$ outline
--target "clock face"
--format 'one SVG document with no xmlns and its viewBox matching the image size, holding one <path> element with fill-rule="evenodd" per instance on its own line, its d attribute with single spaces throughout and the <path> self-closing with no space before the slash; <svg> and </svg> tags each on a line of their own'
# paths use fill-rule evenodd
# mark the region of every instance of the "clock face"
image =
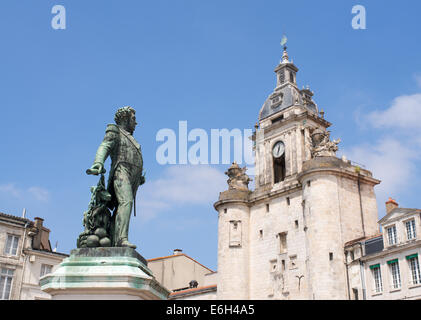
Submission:
<svg viewBox="0 0 421 320">
<path fill-rule="evenodd" d="M 281 141 L 279 141 L 274 145 L 273 150 L 273 155 L 275 158 L 279 158 L 283 155 L 285 150 L 285 146 L 283 142 Z"/>
</svg>

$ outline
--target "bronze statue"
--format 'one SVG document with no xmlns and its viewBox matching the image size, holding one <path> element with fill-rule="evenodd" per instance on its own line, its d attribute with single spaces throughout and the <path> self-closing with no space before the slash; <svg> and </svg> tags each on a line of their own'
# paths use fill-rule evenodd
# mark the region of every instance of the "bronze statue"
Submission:
<svg viewBox="0 0 421 320">
<path fill-rule="evenodd" d="M 133 133 L 137 124 L 134 109 L 127 106 L 117 110 L 114 120 L 116 124 L 108 124 L 105 136 L 97 151 L 93 165 L 85 173 L 95 175 L 103 175 L 106 171 L 104 168 L 104 162 L 110 156 L 112 162 L 108 180 L 108 185 L 107 190 L 110 195 L 110 199 L 106 201 L 106 205 L 110 210 L 114 210 L 104 237 L 110 236 L 110 245 L 116 247 L 127 247 L 136 248 L 136 246 L 128 241 L 128 234 L 131 211 L 135 204 L 135 199 L 138 187 L 145 182 L 143 171 L 143 160 L 140 146 L 133 136 Z M 94 238 L 91 231 L 87 231 L 85 226 L 85 230 L 78 239 L 78 247 L 88 247 L 107 246 L 105 241 L 101 244 L 101 239 Z M 103 226 L 95 226 L 89 230 L 103 228 Z M 87 213 L 93 210 L 91 205 Z M 99 236 L 93 231 L 94 235 Z"/>
<path fill-rule="evenodd" d="M 87 211 L 84 212 L 83 223 L 85 230 L 80 235 L 77 241 L 77 247 L 95 247 L 99 246 L 103 247 L 107 247 L 111 246 L 111 241 L 109 232 L 110 230 L 111 214 L 107 207 L 107 203 L 111 200 L 111 194 L 106 190 L 105 186 L 104 175 L 102 174 L 97 186 L 91 187 L 92 196 Z"/>
</svg>

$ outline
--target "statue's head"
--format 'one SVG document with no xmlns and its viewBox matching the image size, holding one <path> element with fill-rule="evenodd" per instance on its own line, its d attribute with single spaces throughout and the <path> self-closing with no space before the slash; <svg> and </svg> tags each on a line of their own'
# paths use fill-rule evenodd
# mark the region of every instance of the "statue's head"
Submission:
<svg viewBox="0 0 421 320">
<path fill-rule="evenodd" d="M 131 107 L 130 106 L 126 106 L 126 107 L 119 108 L 116 113 L 114 119 L 117 125 L 121 126 L 122 127 L 127 131 L 132 134 L 134 131 L 137 124 L 135 114 L 136 111 Z"/>
</svg>

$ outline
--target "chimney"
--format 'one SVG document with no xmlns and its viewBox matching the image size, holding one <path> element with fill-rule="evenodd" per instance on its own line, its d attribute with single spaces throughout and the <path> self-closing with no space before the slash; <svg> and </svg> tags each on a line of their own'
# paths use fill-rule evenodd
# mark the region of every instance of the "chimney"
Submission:
<svg viewBox="0 0 421 320">
<path fill-rule="evenodd" d="M 182 253 L 182 249 L 174 249 L 173 254 L 176 255 L 180 255 Z"/>
<path fill-rule="evenodd" d="M 394 209 L 399 207 L 398 203 L 393 199 L 390 196 L 389 199 L 386 203 L 386 214 L 389 214 L 393 209 L 394 211 Z"/>
<path fill-rule="evenodd" d="M 37 234 L 34 236 L 32 245 L 33 247 L 33 249 L 35 249 L 39 250 L 41 247 L 41 241 L 42 235 L 43 229 L 42 231 L 43 223 L 44 219 L 37 217 L 34 218 L 35 222 L 35 227 L 37 230 Z"/>
</svg>

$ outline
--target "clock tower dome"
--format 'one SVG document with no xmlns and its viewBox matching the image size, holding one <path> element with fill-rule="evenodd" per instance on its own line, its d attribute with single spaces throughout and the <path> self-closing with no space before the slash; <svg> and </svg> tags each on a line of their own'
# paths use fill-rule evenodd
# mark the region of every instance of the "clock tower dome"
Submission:
<svg viewBox="0 0 421 320">
<path fill-rule="evenodd" d="M 297 75 L 298 69 L 289 59 L 287 48 L 284 47 L 282 59 L 275 69 L 276 77 L 276 86 L 264 103 L 259 114 L 259 125 L 255 135 L 256 167 L 256 188 L 264 190 L 285 188 L 297 184 L 296 176 L 302 169 L 302 162 L 311 159 L 311 133 L 316 129 L 324 133 L 331 124 L 319 113 L 316 103 L 312 100 L 313 92 L 307 87 L 300 90 L 297 85 Z"/>
</svg>

